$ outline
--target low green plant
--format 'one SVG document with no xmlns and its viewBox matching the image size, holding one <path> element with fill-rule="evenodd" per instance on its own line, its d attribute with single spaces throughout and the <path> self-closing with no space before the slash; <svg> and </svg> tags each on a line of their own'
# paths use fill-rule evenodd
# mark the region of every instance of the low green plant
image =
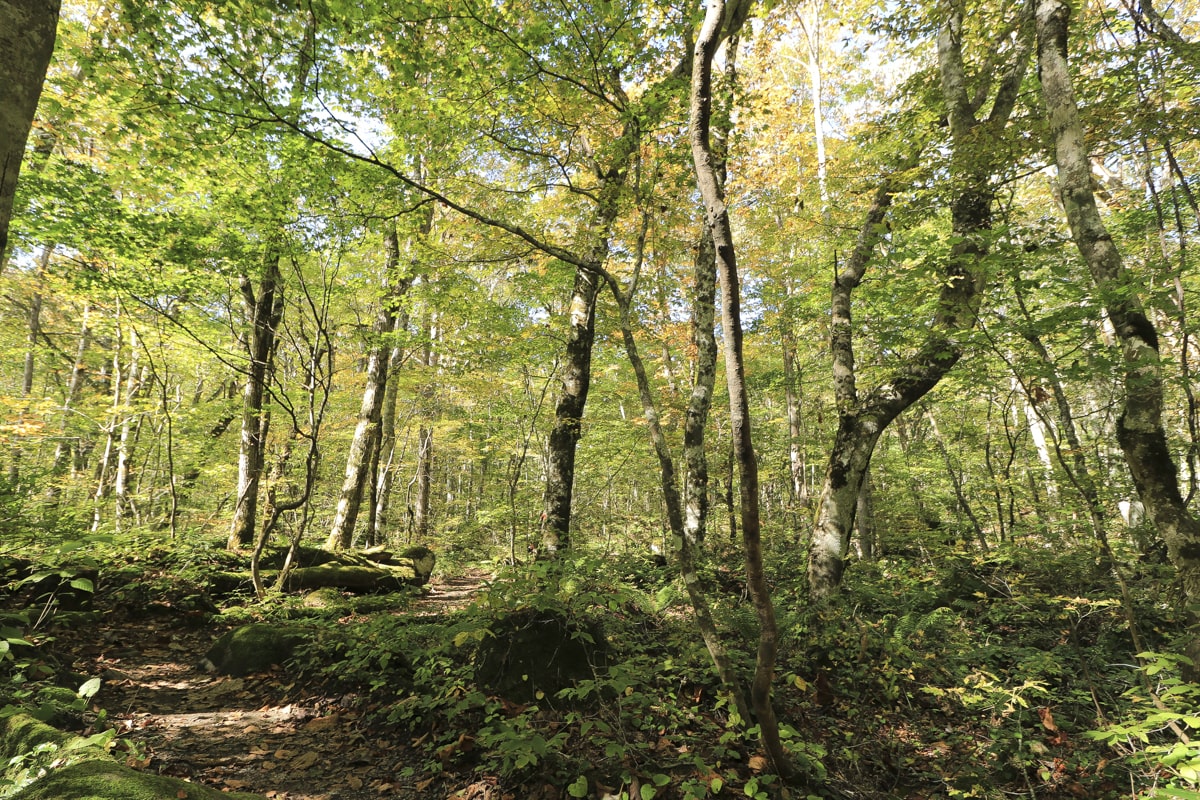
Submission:
<svg viewBox="0 0 1200 800">
<path fill-rule="evenodd" d="M 1086 732 L 1089 737 L 1125 753 L 1131 762 L 1151 772 L 1164 772 L 1170 776 L 1166 784 L 1156 788 L 1150 796 L 1194 799 L 1200 797 L 1200 743 L 1190 731 L 1200 730 L 1200 686 L 1184 678 L 1183 670 L 1192 666 L 1191 659 L 1175 653 L 1144 652 L 1137 655 L 1140 665 L 1137 669 L 1147 679 L 1124 692 L 1132 706 L 1122 720 L 1112 722 L 1103 728 Z"/>
</svg>

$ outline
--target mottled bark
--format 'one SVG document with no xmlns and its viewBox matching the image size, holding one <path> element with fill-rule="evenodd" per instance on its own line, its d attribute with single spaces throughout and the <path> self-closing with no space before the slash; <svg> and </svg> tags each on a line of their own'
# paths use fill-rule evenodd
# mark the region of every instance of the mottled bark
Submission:
<svg viewBox="0 0 1200 800">
<path fill-rule="evenodd" d="M 60 3 L 55 0 L 0 0 L 0 264 L 4 263 L 7 254 L 9 226 L 13 212 L 13 201 L 27 139 L 32 126 L 46 73 L 54 49 Z"/>
<path fill-rule="evenodd" d="M 1036 12 L 1039 68 L 1043 97 L 1053 138 L 1059 190 L 1073 239 L 1105 305 L 1105 310 L 1119 340 L 1124 366 L 1124 407 L 1117 424 L 1117 437 L 1142 503 L 1166 544 L 1170 558 L 1179 575 L 1189 604 L 1200 602 L 1200 525 L 1187 509 L 1179 489 L 1177 474 L 1162 424 L 1163 382 L 1157 332 L 1143 309 L 1135 281 L 1124 266 L 1122 257 L 1100 216 L 1091 185 L 1090 163 L 1068 66 L 1068 30 L 1070 7 L 1061 0 L 1037 0 Z"/>
<path fill-rule="evenodd" d="M 760 741 L 775 771 L 786 779 L 795 771 L 783 746 L 771 694 L 778 644 L 778 632 L 773 606 L 763 573 L 758 467 L 753 445 L 745 373 L 738 270 L 728 211 L 725 204 L 723 188 L 716 171 L 710 135 L 712 111 L 712 64 L 724 28 L 728 23 L 738 24 L 739 7 L 730 6 L 731 16 L 727 21 L 725 0 L 707 0 L 705 19 L 696 41 L 689 104 L 689 136 L 695 174 L 716 252 L 718 280 L 723 300 L 721 320 L 724 337 L 725 366 L 730 403 L 730 422 L 740 481 L 740 511 L 747 585 L 760 625 L 755 672 L 751 687 L 751 702 L 760 733 Z"/>
<path fill-rule="evenodd" d="M 242 276 L 241 290 L 249 327 L 246 342 L 249 357 L 245 376 L 238 469 L 237 499 L 227 546 L 232 550 L 251 544 L 254 538 L 266 440 L 269 429 L 269 415 L 264 412 L 264 399 L 269 381 L 277 330 L 283 315 L 284 299 L 278 252 L 271 250 L 265 259 L 264 272 L 256 292 L 249 276 Z"/>
<path fill-rule="evenodd" d="M 385 295 L 380 304 L 373 329 L 374 339 L 369 348 L 365 385 L 358 418 L 346 463 L 343 483 L 327 543 L 328 548 L 348 548 L 351 544 L 362 498 L 368 483 L 373 463 L 377 463 L 381 421 L 388 380 L 388 367 L 392 348 L 386 337 L 395 327 L 397 303 L 409 287 L 410 281 L 396 275 L 400 259 L 398 235 L 394 227 L 385 235 Z"/>
<path fill-rule="evenodd" d="M 599 280 L 596 273 L 577 268 L 568 312 L 568 328 L 566 354 L 563 361 L 561 389 L 555 407 L 555 421 L 547 441 L 547 480 L 545 493 L 542 541 L 543 547 L 549 554 L 569 547 L 572 497 L 574 485 L 576 447 L 582 434 L 582 421 L 590 384 L 591 356 L 595 333 L 595 307 Z"/>
<path fill-rule="evenodd" d="M 1007 49 L 1008 65 L 1003 70 L 992 64 L 979 78 L 975 98 L 968 97 L 966 75 L 961 48 L 963 8 L 955 4 L 949 11 L 938 37 L 938 61 L 951 138 L 951 171 L 958 189 L 951 207 L 952 231 L 956 239 L 946 259 L 935 317 L 926 341 L 906 364 L 863 398 L 858 397 L 852 347 L 851 292 L 862 280 L 892 188 L 889 180 L 878 192 L 850 259 L 835 280 L 831 303 L 833 312 L 831 346 L 839 425 L 817 508 L 808 567 L 810 594 L 817 600 L 828 596 L 839 586 L 862 483 L 879 437 L 895 417 L 931 390 L 962 356 L 961 335 L 974 326 L 984 280 L 983 260 L 987 253 L 986 234 L 990 229 L 994 174 L 1007 154 L 999 137 L 1013 110 L 1030 53 L 1032 35 L 1025 12 L 1015 42 Z M 990 93 L 994 71 L 1000 78 L 988 117 L 981 120 L 976 115 Z"/>
<path fill-rule="evenodd" d="M 704 223 L 695 261 L 695 285 L 692 318 L 693 337 L 696 351 L 692 390 L 684 421 L 683 452 L 685 472 L 684 495 L 685 500 L 684 519 L 685 536 L 690 545 L 696 546 L 705 539 L 708 514 L 708 469 L 705 448 L 705 433 L 715 384 L 718 350 L 714 332 L 716 309 L 716 277 L 715 254 L 709 227 Z"/>
</svg>

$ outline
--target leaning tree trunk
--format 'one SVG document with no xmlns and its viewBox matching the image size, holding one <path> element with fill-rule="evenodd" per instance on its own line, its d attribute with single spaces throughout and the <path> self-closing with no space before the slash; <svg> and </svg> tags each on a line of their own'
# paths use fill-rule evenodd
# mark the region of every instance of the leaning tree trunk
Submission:
<svg viewBox="0 0 1200 800">
<path fill-rule="evenodd" d="M 674 461 L 664 433 L 645 367 L 638 350 L 632 329 L 630 308 L 636 291 L 649 219 L 647 215 L 638 241 L 636 266 L 627 294 L 621 292 L 615 281 L 609 275 L 609 284 L 619 308 L 622 339 L 636 379 L 644 417 L 660 465 L 660 482 L 677 564 L 696 618 L 697 626 L 724 687 L 731 695 L 742 724 L 750 724 L 750 712 L 740 680 L 720 637 L 708 600 L 703 591 L 694 558 L 694 541 L 690 537 L 678 486 Z M 715 283 L 715 263 L 709 262 L 714 274 L 709 283 Z"/>
<path fill-rule="evenodd" d="M 13 201 L 22 160 L 55 43 L 60 2 L 53 0 L 0 0 L 0 264 L 5 263 L 9 226 L 13 211 Z"/>
<path fill-rule="evenodd" d="M 1050 130 L 1054 137 L 1059 189 L 1072 236 L 1098 290 L 1120 342 L 1124 365 L 1124 407 L 1117 423 L 1117 436 L 1140 498 L 1167 546 L 1169 557 L 1179 574 L 1188 604 L 1200 603 L 1200 525 L 1186 507 L 1180 492 L 1176 470 L 1162 425 L 1163 381 L 1157 333 L 1143 309 L 1135 281 L 1124 266 L 1122 257 L 1100 216 L 1091 185 L 1091 167 L 1067 62 L 1069 6 L 1061 0 L 1037 0 L 1036 12 L 1039 71 Z"/>
<path fill-rule="evenodd" d="M 724 350 L 733 444 L 740 480 L 740 513 L 748 589 L 760 624 L 755 673 L 751 688 L 751 700 L 762 744 L 777 774 L 787 778 L 794 770 L 783 746 L 771 694 L 778 645 L 778 631 L 773 607 L 763 571 L 759 501 L 758 465 L 753 447 L 743 352 L 739 279 L 729 216 L 717 171 L 710 138 L 712 110 L 712 68 L 726 14 L 725 0 L 708 0 L 705 19 L 695 45 L 689 106 L 689 135 L 696 179 L 715 247 L 719 283 L 723 300 L 721 321 L 725 339 Z"/>
<path fill-rule="evenodd" d="M 249 357 L 243 393 L 242 421 L 238 468 L 237 499 L 227 547 L 232 550 L 251 544 L 254 538 L 268 424 L 263 407 L 275 343 L 276 333 L 283 314 L 283 291 L 278 252 L 272 249 L 265 261 L 265 270 L 256 295 L 249 276 L 242 276 L 241 289 L 250 326 L 247 344 Z"/>
<path fill-rule="evenodd" d="M 862 280 L 892 189 L 890 179 L 879 189 L 852 255 L 836 278 L 832 292 L 831 348 L 839 425 L 817 508 L 808 566 L 809 590 L 814 599 L 826 598 L 839 587 L 862 484 L 879 437 L 895 417 L 930 391 L 962 356 L 960 336 L 974 326 L 985 276 L 982 262 L 987 254 L 987 233 L 991 230 L 992 174 L 1003 162 L 1002 131 L 1013 110 L 1030 52 L 1031 30 L 1022 23 L 1006 69 L 1001 75 L 989 115 L 981 121 L 975 116 L 987 94 L 974 101 L 970 98 L 961 47 L 963 8 L 955 5 L 938 36 L 938 60 L 951 137 L 951 173 L 960 187 L 951 208 L 952 228 L 956 240 L 949 252 L 935 316 L 928 339 L 904 367 L 860 400 L 857 390 L 852 343 L 851 292 Z M 986 90 L 992 77 L 985 74 L 983 86 Z"/>
<path fill-rule="evenodd" d="M 329 548 L 348 548 L 351 544 L 362 498 L 370 477 L 372 463 L 377 463 L 382 414 L 387 387 L 391 345 L 385 338 L 395 327 L 396 305 L 410 285 L 410 280 L 398 278 L 399 242 L 394 225 L 385 236 L 385 286 L 389 287 L 381 303 L 374 327 L 374 337 L 368 357 L 365 386 L 358 419 L 348 455 L 342 488 L 327 544 Z"/>
</svg>

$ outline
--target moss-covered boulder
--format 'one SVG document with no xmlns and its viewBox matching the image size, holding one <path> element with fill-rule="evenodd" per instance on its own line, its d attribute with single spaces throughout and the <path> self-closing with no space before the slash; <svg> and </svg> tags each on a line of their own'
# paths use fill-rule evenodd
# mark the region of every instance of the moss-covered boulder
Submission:
<svg viewBox="0 0 1200 800">
<path fill-rule="evenodd" d="M 297 645 L 306 640 L 310 633 L 307 629 L 297 626 L 283 626 L 276 624 L 257 623 L 236 628 L 222 635 L 211 647 L 199 664 L 202 669 L 228 675 L 237 676 L 263 671 L 273 666 L 282 665 L 290 659 Z"/>
<path fill-rule="evenodd" d="M 14 800 L 176 800 L 266 800 L 262 796 L 244 793 L 225 793 L 212 788 L 174 778 L 135 771 L 118 763 L 110 755 L 102 743 L 68 734 L 23 715 L 16 715 L 0 721 L 0 756 L 6 765 L 4 778 L 20 788 L 7 796 Z"/>
<path fill-rule="evenodd" d="M 477 681 L 490 691 L 512 700 L 533 701 L 539 691 L 549 697 L 581 680 L 593 678 L 595 668 L 603 665 L 607 659 L 608 645 L 599 626 L 582 624 L 552 611 L 525 608 L 506 614 L 489 625 L 489 635 L 481 641 L 475 659 Z"/>
<path fill-rule="evenodd" d="M 314 609 L 325 609 L 334 608 L 346 605 L 346 600 L 341 591 L 333 587 L 323 587 L 307 593 L 303 600 L 304 607 Z"/>
</svg>

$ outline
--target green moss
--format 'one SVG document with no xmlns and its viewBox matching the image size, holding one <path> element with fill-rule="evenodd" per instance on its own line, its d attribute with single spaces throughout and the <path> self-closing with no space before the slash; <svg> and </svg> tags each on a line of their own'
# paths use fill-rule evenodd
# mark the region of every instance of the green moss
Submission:
<svg viewBox="0 0 1200 800">
<path fill-rule="evenodd" d="M 164 776 L 138 772 L 120 765 L 108 758 L 83 761 L 53 770 L 46 776 L 17 793 L 12 800 L 128 800 L 175 800 L 180 797 L 193 800 L 262 800 L 261 796 L 242 793 L 225 793 L 212 788 Z"/>
<path fill-rule="evenodd" d="M 281 665 L 290 658 L 296 646 L 308 636 L 306 630 L 294 627 L 282 627 L 277 624 L 258 623 L 241 627 L 222 635 L 212 646 L 201 663 L 206 668 L 230 675 L 239 676 L 265 670 L 274 665 Z"/>
<path fill-rule="evenodd" d="M 19 774 L 23 770 L 34 775 L 43 770 L 47 772 L 11 796 L 11 800 L 175 800 L 182 798 L 193 800 L 264 800 L 260 795 L 224 793 L 214 789 L 173 778 L 135 771 L 114 761 L 103 747 L 63 732 L 23 715 L 17 715 L 4 720 L 0 748 L 8 768 L 7 778 L 20 782 L 28 778 Z M 50 762 L 60 765 L 47 770 Z"/>
</svg>

